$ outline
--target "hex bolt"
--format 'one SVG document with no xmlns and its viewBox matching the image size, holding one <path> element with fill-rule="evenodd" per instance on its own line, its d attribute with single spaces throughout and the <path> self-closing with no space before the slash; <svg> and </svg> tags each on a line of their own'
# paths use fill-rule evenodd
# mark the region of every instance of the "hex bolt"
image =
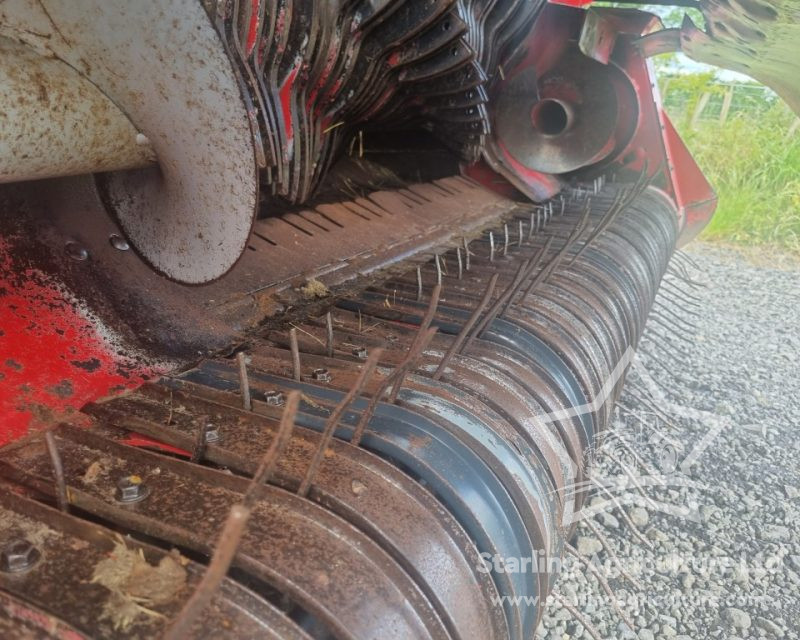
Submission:
<svg viewBox="0 0 800 640">
<path fill-rule="evenodd" d="M 123 237 L 116 233 L 112 233 L 109 237 L 109 241 L 112 247 L 118 250 L 122 251 L 126 251 L 130 249 L 130 245 L 128 243 Z"/>
<path fill-rule="evenodd" d="M 312 379 L 316 381 L 323 382 L 331 382 L 331 376 L 328 370 L 324 368 L 317 368 L 312 371 Z"/>
<path fill-rule="evenodd" d="M 141 477 L 137 475 L 129 475 L 118 479 L 115 497 L 118 502 L 125 503 L 135 503 L 143 500 L 149 495 L 150 491 L 148 487 L 144 484 Z"/>
<path fill-rule="evenodd" d="M 352 351 L 353 356 L 363 360 L 366 360 L 368 356 L 368 352 L 367 348 L 362 346 L 357 346 Z"/>
<path fill-rule="evenodd" d="M 283 393 L 279 391 L 275 390 L 269 390 L 264 393 L 265 401 L 267 405 L 272 406 L 283 406 L 285 402 L 285 397 Z"/>
<path fill-rule="evenodd" d="M 206 444 L 212 444 L 220 442 L 222 438 L 221 434 L 218 427 L 210 423 L 205 425 L 204 430 L 204 439 Z"/>
<path fill-rule="evenodd" d="M 65 251 L 68 257 L 76 261 L 84 261 L 88 259 L 89 253 L 87 249 L 75 241 L 70 241 L 65 244 Z"/>
<path fill-rule="evenodd" d="M 38 562 L 41 557 L 41 553 L 32 543 L 25 539 L 20 538 L 9 541 L 0 552 L 0 571 L 7 573 L 22 573 L 28 571 Z"/>
</svg>

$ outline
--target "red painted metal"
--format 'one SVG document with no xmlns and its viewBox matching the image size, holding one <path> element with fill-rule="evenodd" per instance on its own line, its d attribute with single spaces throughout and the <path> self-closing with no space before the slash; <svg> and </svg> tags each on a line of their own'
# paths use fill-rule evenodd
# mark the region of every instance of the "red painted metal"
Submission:
<svg viewBox="0 0 800 640">
<path fill-rule="evenodd" d="M 190 458 L 192 454 L 190 452 L 142 434 L 136 433 L 131 433 L 126 437 L 118 441 L 124 444 L 131 446 L 153 449 L 166 453 L 173 454 L 185 458 Z"/>
<path fill-rule="evenodd" d="M 548 0 L 549 3 L 552 4 L 560 5 L 577 8 L 583 8 L 587 7 L 592 4 L 595 0 Z"/>
<path fill-rule="evenodd" d="M 661 108 L 660 112 L 663 128 L 663 138 L 665 145 L 674 198 L 679 208 L 679 212 L 683 217 L 683 225 L 678 244 L 682 245 L 696 237 L 709 222 L 717 206 L 717 196 L 690 152 L 680 137 L 666 113 Z"/>
<path fill-rule="evenodd" d="M 41 428 L 63 419 L 77 420 L 76 410 L 91 400 L 137 386 L 155 371 L 118 354 L 118 349 L 98 321 L 82 311 L 81 306 L 59 283 L 35 268 L 21 267 L 19 260 L 13 260 L 13 242 L 6 238 L 0 238 L 0 371 L 0 445 L 22 437 L 32 429 Z"/>
<path fill-rule="evenodd" d="M 654 68 L 651 63 L 630 41 L 633 36 L 624 36 L 627 46 L 617 47 L 615 61 L 626 74 L 635 88 L 639 105 L 638 119 L 634 135 L 630 142 L 614 159 L 614 165 L 637 172 L 641 171 L 647 162 L 648 173 L 675 201 L 681 221 L 681 232 L 679 243 L 684 244 L 697 235 L 711 218 L 716 208 L 717 198 L 715 193 L 670 121 L 662 105 Z"/>
</svg>

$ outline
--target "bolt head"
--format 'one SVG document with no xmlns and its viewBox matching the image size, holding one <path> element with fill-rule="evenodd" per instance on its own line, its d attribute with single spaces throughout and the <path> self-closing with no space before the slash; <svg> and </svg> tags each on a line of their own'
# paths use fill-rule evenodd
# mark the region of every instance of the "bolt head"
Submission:
<svg viewBox="0 0 800 640">
<path fill-rule="evenodd" d="M 19 538 L 11 541 L 3 547 L 0 553 L 0 571 L 7 573 L 21 573 L 30 570 L 40 559 L 41 555 L 37 548 L 31 543 L 25 539 Z"/>
<path fill-rule="evenodd" d="M 89 257 L 89 253 L 87 249 L 77 242 L 73 241 L 70 241 L 65 244 L 65 251 L 68 257 L 76 261 L 86 261 Z"/>
<path fill-rule="evenodd" d="M 323 382 L 331 382 L 331 376 L 328 370 L 324 368 L 319 368 L 312 371 L 312 379 L 316 381 Z"/>
<path fill-rule="evenodd" d="M 204 428 L 204 439 L 206 444 L 212 444 L 220 442 L 222 438 L 220 431 L 218 427 L 212 424 L 206 424 Z"/>
<path fill-rule="evenodd" d="M 282 406 L 285 402 L 285 398 L 283 393 L 279 391 L 275 390 L 269 390 L 264 393 L 264 397 L 267 405 L 272 406 Z"/>
<path fill-rule="evenodd" d="M 130 249 L 128 242 L 120 235 L 114 233 L 109 236 L 109 241 L 112 247 L 118 250 L 122 251 L 126 251 Z"/>
<path fill-rule="evenodd" d="M 117 501 L 123 503 L 135 503 L 144 500 L 150 493 L 149 489 L 143 482 L 141 477 L 137 475 L 129 475 L 118 479 L 116 492 L 115 496 Z"/>
<path fill-rule="evenodd" d="M 368 351 L 366 347 L 360 346 L 356 347 L 352 350 L 352 354 L 359 359 L 366 360 L 368 356 Z"/>
</svg>

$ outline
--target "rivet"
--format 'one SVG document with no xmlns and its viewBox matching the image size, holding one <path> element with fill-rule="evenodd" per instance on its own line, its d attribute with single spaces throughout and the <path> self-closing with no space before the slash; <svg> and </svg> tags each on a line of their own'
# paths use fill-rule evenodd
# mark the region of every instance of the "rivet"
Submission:
<svg viewBox="0 0 800 640">
<path fill-rule="evenodd" d="M 68 241 L 65 246 L 65 250 L 68 257 L 76 261 L 86 261 L 89 257 L 89 253 L 83 246 L 78 243 L 73 241 Z"/>
<path fill-rule="evenodd" d="M 123 237 L 118 234 L 110 234 L 109 241 L 112 247 L 118 250 L 122 251 L 126 251 L 130 249 L 130 247 L 128 243 Z"/>
</svg>

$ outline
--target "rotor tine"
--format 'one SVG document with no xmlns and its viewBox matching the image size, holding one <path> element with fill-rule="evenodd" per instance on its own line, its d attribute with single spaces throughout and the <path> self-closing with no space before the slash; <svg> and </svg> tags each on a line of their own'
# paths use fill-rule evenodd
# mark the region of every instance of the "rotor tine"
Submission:
<svg viewBox="0 0 800 640">
<path fill-rule="evenodd" d="M 302 394 L 299 390 L 292 390 L 287 395 L 284 407 L 276 434 L 269 448 L 262 458 L 254 474 L 250 485 L 245 496 L 245 502 L 248 506 L 257 487 L 269 482 L 283 452 L 291 439 L 297 413 Z"/>
<path fill-rule="evenodd" d="M 461 251 L 460 247 L 457 247 L 456 250 L 457 255 L 458 273 L 458 279 L 461 280 L 463 276 L 463 267 L 462 260 Z"/>
<path fill-rule="evenodd" d="M 521 218 L 518 221 L 518 241 L 517 243 L 518 247 L 522 247 L 523 242 L 524 228 L 524 222 Z"/>
<path fill-rule="evenodd" d="M 489 262 L 494 261 L 495 252 L 495 248 L 494 237 L 493 231 L 489 231 L 489 235 L 490 251 Z"/>
<path fill-rule="evenodd" d="M 619 466 L 629 481 L 637 491 L 641 495 L 651 508 L 657 509 L 657 506 L 650 496 L 648 496 L 641 484 L 635 477 L 630 468 L 610 452 L 606 452 L 606 455 Z"/>
<path fill-rule="evenodd" d="M 487 287 L 481 300 L 468 319 L 457 336 L 453 341 L 438 366 L 432 377 L 433 380 L 439 380 L 445 369 L 449 361 L 455 353 L 460 353 L 462 345 L 464 341 L 491 298 L 499 276 L 496 272 L 489 280 Z"/>
<path fill-rule="evenodd" d="M 55 438 L 51 430 L 46 430 L 44 436 L 48 452 L 52 465 L 56 491 L 56 497 L 59 510 L 65 513 L 69 511 L 69 502 L 67 493 L 65 477 L 61 458 Z"/>
<path fill-rule="evenodd" d="M 421 301 L 423 296 L 423 283 L 422 278 L 421 269 L 419 266 L 416 268 L 417 286 L 417 301 Z"/>
<path fill-rule="evenodd" d="M 208 422 L 208 415 L 202 414 L 197 418 L 198 429 L 196 433 L 191 458 L 191 462 L 200 462 L 205 456 L 207 446 L 206 435 L 206 425 Z"/>
<path fill-rule="evenodd" d="M 501 318 L 505 316 L 509 309 L 514 304 L 514 300 L 523 283 L 530 278 L 540 263 L 542 258 L 549 246 L 546 242 L 529 262 L 529 265 L 526 269 L 518 285 L 509 297 L 505 300 L 503 308 L 500 310 L 499 315 Z M 524 300 L 524 294 L 522 298 Z"/>
<path fill-rule="evenodd" d="M 480 335 L 486 327 L 491 325 L 500 310 L 501 306 L 512 298 L 532 269 L 530 258 L 520 264 L 514 277 L 511 282 L 495 301 L 474 331 L 472 335 L 474 337 Z M 472 337 L 467 341 L 471 343 Z"/>
<path fill-rule="evenodd" d="M 470 270 L 470 257 L 469 242 L 465 236 L 463 242 L 465 254 L 465 270 L 468 271 Z"/>
<path fill-rule="evenodd" d="M 370 354 L 353 385 L 334 409 L 326 421 L 319 444 L 315 451 L 310 464 L 297 492 L 301 497 L 306 497 L 318 470 L 328 446 L 341 417 L 351 403 L 361 392 L 369 377 L 374 371 L 383 352 L 382 348 L 375 348 Z"/>
<path fill-rule="evenodd" d="M 619 511 L 622 518 L 630 528 L 635 537 L 643 543 L 647 548 L 652 550 L 654 547 L 651 541 L 647 540 L 632 521 L 625 510 L 614 495 L 601 483 L 596 480 L 592 474 L 588 480 L 603 492 Z"/>
<path fill-rule="evenodd" d="M 411 346 L 404 359 L 389 376 L 388 375 L 373 396 L 363 412 L 351 438 L 351 444 L 355 446 L 359 445 L 368 424 L 378 404 L 388 388 L 393 387 L 401 377 L 401 373 L 411 368 L 419 355 L 426 348 L 437 331 L 438 327 L 430 327 L 424 334 L 418 337 Z"/>
<path fill-rule="evenodd" d="M 626 189 L 621 189 L 617 193 L 608 210 L 603 216 L 591 234 L 583 245 L 573 256 L 569 264 L 572 265 L 592 244 L 597 237 L 607 228 L 611 225 L 618 215 L 624 209 L 626 198 Z"/>
<path fill-rule="evenodd" d="M 563 607 L 570 613 L 577 622 L 583 626 L 585 630 L 589 633 L 594 640 L 603 640 L 599 632 L 579 610 L 563 596 L 554 590 L 550 595 Z"/>
<path fill-rule="evenodd" d="M 207 607 L 227 574 L 235 555 L 251 513 L 251 509 L 241 504 L 234 504 L 231 508 L 219 536 L 217 545 L 207 568 L 197 587 L 185 604 L 163 636 L 163 640 L 182 640 L 190 636 L 190 628 L 197 618 Z"/>
<path fill-rule="evenodd" d="M 587 518 L 582 521 L 593 533 L 597 538 L 610 558 L 611 558 L 621 575 L 626 579 L 637 589 L 643 591 L 644 587 L 641 582 L 634 578 L 625 568 L 608 539 L 591 520 Z"/>
<path fill-rule="evenodd" d="M 510 237 L 509 234 L 508 223 L 504 223 L 504 241 L 503 254 L 505 257 L 508 253 L 509 241 Z"/>
<path fill-rule="evenodd" d="M 236 355 L 238 366 L 239 379 L 243 410 L 247 411 L 252 411 L 252 405 L 246 359 L 244 352 L 238 352 Z"/>
<path fill-rule="evenodd" d="M 625 624 L 633 632 L 635 628 L 632 622 L 619 605 L 617 596 L 604 577 L 593 563 L 589 561 L 584 557 L 570 544 L 565 544 L 566 551 L 581 562 L 597 580 L 609 598 L 612 606 Z"/>
<path fill-rule="evenodd" d="M 295 327 L 291 327 L 289 331 L 290 348 L 291 352 L 293 368 L 293 378 L 296 382 L 301 380 L 301 367 L 299 349 L 297 335 L 297 331 Z"/>
<path fill-rule="evenodd" d="M 197 618 L 208 606 L 228 572 L 235 556 L 254 506 L 256 497 L 256 490 L 268 477 L 291 434 L 300 397 L 300 391 L 291 391 L 288 396 L 276 438 L 264 456 L 240 503 L 233 505 L 220 533 L 217 544 L 208 566 L 199 584 L 163 636 L 164 640 L 180 640 L 190 636 L 190 628 Z"/>
<path fill-rule="evenodd" d="M 334 354 L 334 337 L 332 316 L 330 311 L 326 313 L 325 323 L 326 321 L 326 354 L 328 358 L 332 358 Z"/>
<path fill-rule="evenodd" d="M 436 284 L 432 293 L 428 308 L 417 331 L 412 347 L 421 339 L 430 326 L 437 310 L 442 287 L 440 284 Z M 395 386 L 394 384 L 389 397 L 389 402 L 394 403 L 402 383 L 402 377 Z"/>
</svg>

